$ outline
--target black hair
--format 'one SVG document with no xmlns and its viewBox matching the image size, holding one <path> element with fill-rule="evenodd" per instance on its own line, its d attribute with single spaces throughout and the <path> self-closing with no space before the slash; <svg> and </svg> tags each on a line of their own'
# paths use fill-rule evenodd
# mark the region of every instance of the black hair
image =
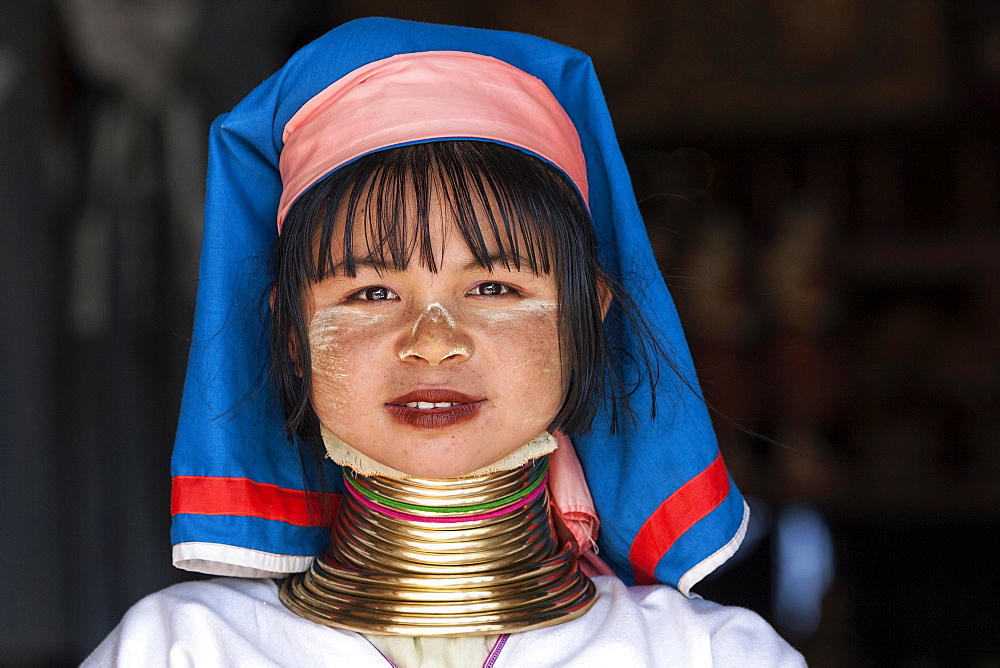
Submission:
<svg viewBox="0 0 1000 668">
<path fill-rule="evenodd" d="M 560 170 L 534 156 L 508 146 L 486 141 L 448 140 L 401 146 L 362 156 L 331 174 L 303 194 L 288 212 L 275 250 L 270 347 L 273 377 L 285 417 L 285 433 L 291 440 L 297 434 L 320 460 L 323 450 L 319 421 L 311 405 L 311 363 L 302 298 L 309 286 L 339 271 L 354 277 L 359 258 L 393 269 L 404 269 L 414 259 L 433 272 L 438 267 L 430 235 L 429 203 L 432 196 L 441 196 L 450 208 L 460 234 L 476 261 L 490 271 L 495 263 L 541 274 L 555 273 L 558 287 L 558 335 L 568 382 L 566 397 L 550 428 L 572 435 L 588 431 L 600 409 L 608 412 L 613 432 L 618 428 L 621 412 L 635 420 L 628 401 L 640 377 L 648 377 L 654 414 L 656 384 L 661 360 L 673 367 L 632 300 L 600 266 L 592 221 L 577 189 Z M 639 358 L 621 359 L 610 350 L 604 327 L 601 301 L 603 289 L 612 299 L 612 318 L 629 325 L 644 343 Z M 343 241 L 344 254 L 339 265 L 332 256 L 333 237 Z M 355 237 L 365 239 L 365 248 L 355 249 Z"/>
</svg>

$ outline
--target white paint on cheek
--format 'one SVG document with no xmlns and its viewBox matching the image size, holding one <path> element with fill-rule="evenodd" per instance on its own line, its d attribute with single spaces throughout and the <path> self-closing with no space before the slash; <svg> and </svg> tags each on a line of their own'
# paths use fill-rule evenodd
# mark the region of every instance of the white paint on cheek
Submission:
<svg viewBox="0 0 1000 668">
<path fill-rule="evenodd" d="M 338 320 L 335 313 L 331 313 L 332 309 L 323 309 L 313 314 L 308 331 L 308 341 L 312 354 L 332 350 L 336 347 L 336 333 L 339 329 Z"/>
<path fill-rule="evenodd" d="M 495 308 L 484 308 L 479 312 L 490 336 L 505 349 L 502 355 L 503 375 L 508 379 L 510 391 L 531 399 L 522 412 L 519 422 L 523 427 L 537 426 L 541 417 L 553 417 L 558 408 L 562 395 L 562 372 L 559 354 L 558 323 L 558 303 L 554 300 L 527 298 Z"/>
<path fill-rule="evenodd" d="M 496 323 L 506 322 L 532 316 L 548 316 L 554 319 L 558 311 L 558 304 L 554 301 L 528 298 L 502 308 L 488 309 L 483 310 L 482 317 L 489 322 Z"/>
<path fill-rule="evenodd" d="M 548 337 L 536 337 L 536 340 L 544 340 L 547 353 L 558 349 L 558 325 L 557 321 L 558 303 L 550 300 L 527 298 L 503 308 L 489 309 L 483 309 L 481 316 L 490 326 L 495 327 L 503 326 L 512 330 L 516 327 L 520 335 L 537 334 L 539 329 L 551 329 L 549 333 L 557 335 Z M 546 367 L 545 372 L 550 372 Z"/>
<path fill-rule="evenodd" d="M 308 342 L 310 350 L 314 408 L 319 415 L 331 413 L 344 414 L 349 396 L 355 390 L 348 370 L 351 366 L 352 346 L 348 343 L 358 331 L 376 324 L 385 319 L 386 315 L 365 313 L 357 309 L 341 306 L 333 306 L 318 310 L 313 314 L 308 331 Z"/>
</svg>

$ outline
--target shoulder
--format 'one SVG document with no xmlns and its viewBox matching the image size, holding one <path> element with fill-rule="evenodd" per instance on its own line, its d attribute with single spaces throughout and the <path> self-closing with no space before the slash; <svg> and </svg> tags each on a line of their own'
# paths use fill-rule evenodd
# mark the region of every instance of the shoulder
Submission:
<svg viewBox="0 0 1000 668">
<path fill-rule="evenodd" d="M 688 598 L 672 587 L 660 586 L 625 587 L 620 580 L 609 578 L 612 582 L 605 586 L 618 598 L 627 597 L 629 602 L 639 608 L 645 627 L 655 634 L 659 629 L 668 628 L 676 638 L 686 638 L 688 646 L 710 650 L 713 666 L 797 666 L 806 664 L 800 655 L 757 613 L 741 607 L 725 606 L 699 598 Z"/>
<path fill-rule="evenodd" d="M 373 661 L 381 657 L 368 642 L 356 634 L 326 627 L 301 618 L 284 608 L 279 599 L 277 585 L 269 580 L 220 578 L 179 584 L 143 598 L 128 611 L 121 622 L 85 661 L 84 666 L 179 665 L 327 665 L 331 657 L 360 659 L 353 665 L 365 665 L 365 656 Z"/>
<path fill-rule="evenodd" d="M 158 630 L 185 635 L 206 627 L 215 628 L 223 625 L 236 627 L 244 625 L 248 620 L 271 614 L 269 609 L 281 605 L 278 597 L 276 584 L 272 581 L 231 578 L 218 578 L 209 580 L 180 583 L 144 597 L 129 609 L 116 631 L 124 629 L 132 633 L 154 633 Z"/>
<path fill-rule="evenodd" d="M 603 576 L 594 578 L 599 594 L 597 602 L 585 615 L 568 623 L 524 634 L 513 643 L 522 660 L 541 659 L 536 665 L 562 665 L 587 666 L 594 665 L 665 666 L 805 666 L 802 656 L 789 645 L 756 613 L 742 608 L 722 606 L 705 600 L 687 598 L 671 587 L 661 586 L 626 587 L 618 578 Z M 542 653 L 556 651 L 562 655 L 543 658 Z"/>
</svg>

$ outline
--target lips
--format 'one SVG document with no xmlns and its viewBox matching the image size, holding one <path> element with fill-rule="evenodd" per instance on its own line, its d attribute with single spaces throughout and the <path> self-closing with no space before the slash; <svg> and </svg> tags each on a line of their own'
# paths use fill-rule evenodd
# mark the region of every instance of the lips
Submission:
<svg viewBox="0 0 1000 668">
<path fill-rule="evenodd" d="M 424 389 L 412 391 L 397 397 L 386 403 L 385 408 L 392 417 L 398 421 L 419 429 L 444 429 L 472 419 L 479 413 L 486 400 L 448 389 Z"/>
</svg>

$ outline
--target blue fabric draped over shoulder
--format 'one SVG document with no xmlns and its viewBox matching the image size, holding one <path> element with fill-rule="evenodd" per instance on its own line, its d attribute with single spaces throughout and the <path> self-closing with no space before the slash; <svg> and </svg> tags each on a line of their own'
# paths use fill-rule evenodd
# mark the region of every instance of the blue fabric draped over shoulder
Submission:
<svg viewBox="0 0 1000 668">
<path fill-rule="evenodd" d="M 333 82 L 363 65 L 399 54 L 429 51 L 465 51 L 498 58 L 544 81 L 576 126 L 584 151 L 590 188 L 589 203 L 605 268 L 625 286 L 668 350 L 682 378 L 664 368 L 657 388 L 657 417 L 651 421 L 648 386 L 638 388 L 632 401 L 641 424 L 612 436 L 606 417 L 599 417 L 591 432 L 573 437 L 601 522 L 599 554 L 627 583 L 660 581 L 684 591 L 736 551 L 746 527 L 747 507 L 723 466 L 677 314 L 653 256 L 604 98 L 589 58 L 578 51 L 529 35 L 374 18 L 345 23 L 297 52 L 285 66 L 211 126 L 203 245 L 193 338 L 172 465 L 174 482 L 172 539 L 177 566 L 214 573 L 270 576 L 303 570 L 326 543 L 329 529 L 318 525 L 305 506 L 305 490 L 316 490 L 316 480 L 307 480 L 297 448 L 283 436 L 281 411 L 268 379 L 268 289 L 272 279 L 270 254 L 277 237 L 276 213 L 282 186 L 278 170 L 284 125 L 302 105 Z M 628 352 L 639 348 L 635 333 L 621 327 L 609 332 L 612 347 Z M 328 479 L 339 479 L 332 467 Z"/>
</svg>

